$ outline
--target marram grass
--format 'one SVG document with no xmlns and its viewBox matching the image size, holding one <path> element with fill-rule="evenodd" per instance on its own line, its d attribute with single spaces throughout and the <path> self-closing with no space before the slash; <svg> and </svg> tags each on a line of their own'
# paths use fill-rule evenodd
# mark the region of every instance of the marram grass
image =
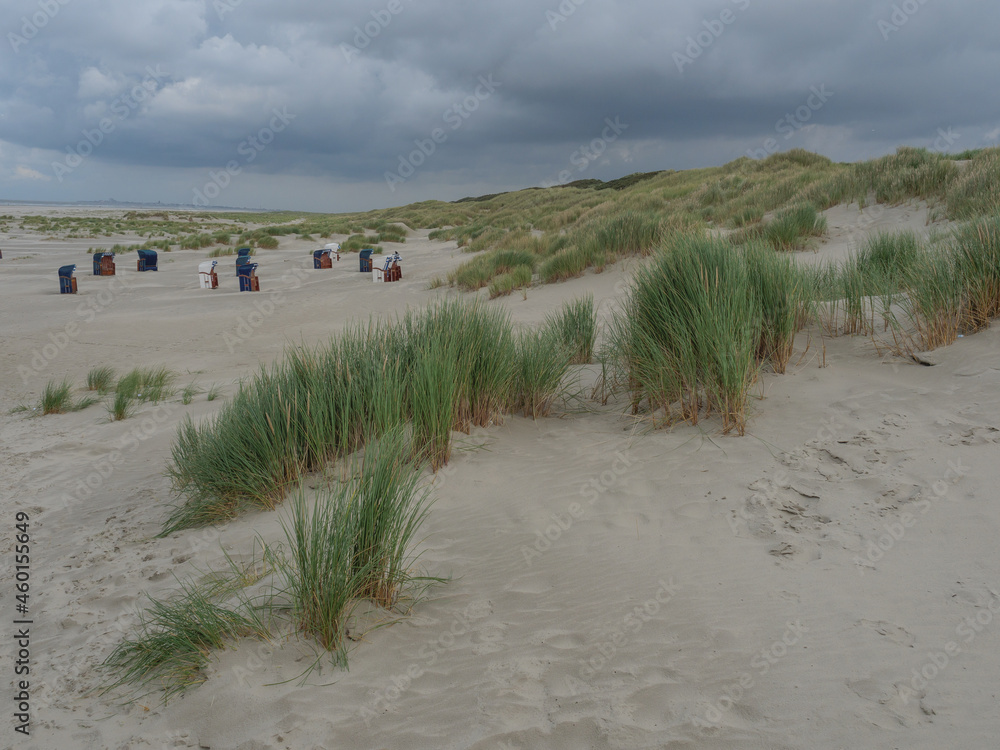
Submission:
<svg viewBox="0 0 1000 750">
<path fill-rule="evenodd" d="M 516 289 L 521 289 L 530 286 L 532 281 L 532 270 L 530 266 L 523 265 L 517 267 L 511 271 L 493 277 L 488 284 L 490 298 L 509 295 Z"/>
<path fill-rule="evenodd" d="M 634 411 L 646 407 L 656 421 L 658 413 L 668 422 L 676 412 L 677 417 L 695 424 L 704 415 L 720 413 L 724 432 L 745 433 L 750 390 L 764 363 L 782 373 L 790 356 L 793 338 L 805 319 L 810 301 L 808 281 L 788 258 L 779 256 L 768 246 L 752 245 L 739 251 L 724 240 L 694 235 L 678 235 L 646 266 L 639 270 L 626 300 L 612 320 L 603 357 L 612 390 L 627 392 Z"/>
<path fill-rule="evenodd" d="M 366 446 L 363 458 L 354 465 L 352 477 L 337 490 L 347 509 L 347 522 L 353 533 L 352 573 L 358 577 L 356 596 L 368 599 L 387 609 L 394 607 L 399 601 L 403 591 L 418 580 L 426 582 L 441 580 L 415 577 L 412 553 L 418 531 L 426 517 L 430 501 L 429 490 L 421 486 L 420 461 L 407 453 L 408 437 L 404 429 L 396 428 Z"/>
<path fill-rule="evenodd" d="M 165 367 L 142 367 L 133 369 L 120 378 L 115 387 L 116 394 L 120 393 L 141 402 L 150 402 L 157 403 L 168 398 L 173 395 L 172 383 L 177 375 Z"/>
<path fill-rule="evenodd" d="M 72 385 L 65 379 L 61 382 L 49 381 L 44 388 L 36 409 L 43 415 L 57 414 L 80 411 L 99 401 L 93 396 L 85 396 L 74 403 L 72 395 Z"/>
<path fill-rule="evenodd" d="M 451 449 L 451 432 L 455 422 L 456 403 L 459 387 L 456 359 L 460 353 L 455 346 L 439 340 L 429 340 L 416 350 L 409 380 L 409 392 L 413 425 L 413 452 L 430 463 L 435 472 L 449 461 Z"/>
<path fill-rule="evenodd" d="M 955 233 L 952 247 L 956 272 L 963 287 L 962 326 L 964 330 L 974 331 L 988 326 L 990 321 L 1000 315 L 1000 214 L 993 216 L 980 218 L 960 226 Z"/>
<path fill-rule="evenodd" d="M 329 484 L 312 495 L 300 489 L 291 500 L 281 519 L 286 543 L 263 548 L 264 569 L 242 568 L 231 561 L 230 574 L 209 576 L 203 586 L 183 585 L 179 596 L 169 600 L 152 600 L 135 634 L 118 645 L 102 666 L 112 677 L 105 691 L 130 685 L 163 689 L 165 699 L 202 681 L 212 651 L 222 649 L 240 637 L 271 639 L 273 627 L 288 624 L 331 654 L 335 662 L 346 668 L 350 617 L 362 599 L 396 614 L 414 603 L 424 587 L 445 579 L 417 574 L 415 548 L 419 531 L 429 511 L 429 488 L 421 485 L 421 461 L 409 453 L 411 439 L 406 428 L 396 427 L 366 445 L 363 458 L 350 463 L 345 480 Z M 252 600 L 245 595 L 245 588 L 267 577 L 269 582 Z"/>
<path fill-rule="evenodd" d="M 519 366 L 516 383 L 517 407 L 525 416 L 535 419 L 548 416 L 556 399 L 560 394 L 563 380 L 572 356 L 571 348 L 565 344 L 554 330 L 546 328 L 541 330 L 523 330 L 518 338 L 517 359 Z"/>
<path fill-rule="evenodd" d="M 339 661 L 346 667 L 346 651 L 345 644 L 347 621 L 355 602 L 355 598 L 367 571 L 354 569 L 354 533 L 347 504 L 341 494 L 322 494 L 314 504 L 301 492 L 290 502 L 289 519 L 283 522 L 290 558 L 284 566 L 288 582 L 286 593 L 291 603 L 292 616 L 298 629 L 317 640 L 323 648 L 337 655 Z"/>
<path fill-rule="evenodd" d="M 151 600 L 151 606 L 140 615 L 140 623 L 135 637 L 124 640 L 104 661 L 102 668 L 115 676 L 105 687 L 106 692 L 130 684 L 139 686 L 162 687 L 166 699 L 205 679 L 204 671 L 211 649 L 223 649 L 238 638 L 253 637 L 265 640 L 268 636 L 267 627 L 253 607 L 242 606 L 239 611 L 226 608 L 195 586 L 184 585 L 180 596 L 171 600 Z"/>
<path fill-rule="evenodd" d="M 290 351 L 285 359 L 249 378 L 215 416 L 197 426 L 188 419 L 180 425 L 167 472 L 182 500 L 169 515 L 162 533 L 233 517 L 247 507 L 274 508 L 302 475 L 355 451 L 403 424 L 412 426 L 411 453 L 438 469 L 449 461 L 452 433 L 502 422 L 504 415 L 520 410 L 533 417 L 548 413 L 557 396 L 570 359 L 550 335 L 543 343 L 515 335 L 508 313 L 499 308 L 446 300 L 419 312 L 409 312 L 397 321 L 354 326 L 323 347 Z"/>
<path fill-rule="evenodd" d="M 108 393 L 113 387 L 115 376 L 115 372 L 113 368 L 109 366 L 100 366 L 91 369 L 88 373 L 87 378 L 87 388 L 91 391 L 96 391 L 102 395 Z"/>
<path fill-rule="evenodd" d="M 68 380 L 63 380 L 60 384 L 50 380 L 46 385 L 40 400 L 39 409 L 43 415 L 63 413 L 72 410 L 72 387 Z"/>
<path fill-rule="evenodd" d="M 548 315 L 546 319 L 546 325 L 554 333 L 556 337 L 571 353 L 570 364 L 587 364 L 592 362 L 598 330 L 593 294 L 589 294 L 584 297 L 565 302 L 559 312 Z"/>
</svg>

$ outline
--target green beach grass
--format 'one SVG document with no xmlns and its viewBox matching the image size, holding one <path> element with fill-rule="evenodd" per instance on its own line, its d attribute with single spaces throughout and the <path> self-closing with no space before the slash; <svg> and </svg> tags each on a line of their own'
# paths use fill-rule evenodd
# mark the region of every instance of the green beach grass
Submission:
<svg viewBox="0 0 1000 750">
<path fill-rule="evenodd" d="M 412 454 L 428 462 L 435 471 L 446 463 L 451 453 L 452 433 L 498 423 L 517 409 L 536 417 L 551 410 L 570 359 L 549 333 L 544 340 L 515 335 L 509 316 L 499 308 L 445 300 L 419 312 L 412 311 L 394 321 L 374 321 L 349 328 L 325 346 L 291 351 L 280 361 L 248 378 L 216 415 L 198 426 L 186 419 L 178 429 L 168 473 L 183 502 L 172 510 L 162 533 L 233 517 L 247 507 L 274 508 L 304 473 L 314 471 L 402 425 L 412 425 Z"/>
</svg>

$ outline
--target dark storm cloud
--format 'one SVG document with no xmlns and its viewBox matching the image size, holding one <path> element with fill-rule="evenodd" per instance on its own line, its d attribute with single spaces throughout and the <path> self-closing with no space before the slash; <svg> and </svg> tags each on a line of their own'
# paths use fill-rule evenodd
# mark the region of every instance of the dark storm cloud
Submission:
<svg viewBox="0 0 1000 750">
<path fill-rule="evenodd" d="M 995 96 L 1000 48 L 995 37 L 1000 8 L 983 3 L 906 0 L 902 2 L 722 0 L 675 2 L 591 0 L 466 4 L 429 0 L 377 0 L 369 4 L 307 0 L 146 0 L 9 0 L 0 32 L 0 196 L 86 197 L 94 182 L 128 196 L 139 169 L 144 199 L 190 202 L 186 185 L 230 163 L 239 174 L 225 200 L 271 204 L 263 179 L 281 177 L 285 192 L 280 204 L 313 207 L 317 184 L 375 206 L 479 187 L 502 189 L 553 180 L 558 173 L 607 178 L 633 171 L 718 164 L 739 156 L 771 139 L 781 148 L 809 147 L 841 160 L 863 158 L 904 143 L 931 145 L 943 127 L 962 134 L 956 149 L 985 145 L 1000 125 Z M 581 160 L 578 149 L 600 141 L 600 150 Z M 622 123 L 612 140 L 606 139 L 608 121 Z M 400 177 L 390 192 L 386 174 Z"/>
</svg>

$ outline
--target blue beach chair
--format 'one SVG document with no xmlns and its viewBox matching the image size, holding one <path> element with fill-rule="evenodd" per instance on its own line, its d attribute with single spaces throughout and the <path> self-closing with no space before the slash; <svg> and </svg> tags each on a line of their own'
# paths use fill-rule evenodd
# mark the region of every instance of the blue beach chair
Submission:
<svg viewBox="0 0 1000 750">
<path fill-rule="evenodd" d="M 137 267 L 137 272 L 154 271 L 158 271 L 157 262 L 157 252 L 152 250 L 137 249 L 138 256 Z"/>
<path fill-rule="evenodd" d="M 239 278 L 240 291 L 260 291 L 259 284 L 259 280 L 254 273 L 258 267 L 258 263 L 246 263 L 237 268 L 237 274 Z"/>
<path fill-rule="evenodd" d="M 359 254 L 360 262 L 360 272 L 372 272 L 372 262 L 371 257 L 374 249 L 362 249 Z"/>
<path fill-rule="evenodd" d="M 73 294 L 77 293 L 77 279 L 73 276 L 76 266 L 75 264 L 60 267 L 58 273 L 60 285 L 60 294 Z"/>
</svg>

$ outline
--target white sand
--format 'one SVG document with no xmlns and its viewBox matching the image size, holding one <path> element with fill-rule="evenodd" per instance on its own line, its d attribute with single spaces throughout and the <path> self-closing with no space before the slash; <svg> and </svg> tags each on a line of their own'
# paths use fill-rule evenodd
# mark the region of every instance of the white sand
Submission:
<svg viewBox="0 0 1000 750">
<path fill-rule="evenodd" d="M 161 252 L 159 273 L 136 274 L 134 253 L 119 257 L 117 278 L 92 277 L 87 242 L 0 236 L 0 362 L 0 493 L 9 530 L 19 509 L 31 515 L 31 739 L 14 734 L 9 716 L 3 744 L 26 748 L 428 748 L 991 748 L 999 728 L 995 679 L 1000 670 L 1000 506 L 995 502 L 1000 434 L 1000 335 L 991 329 L 935 353 L 936 367 L 881 359 L 863 339 L 827 339 L 824 368 L 820 342 L 803 335 L 789 375 L 763 377 L 746 438 L 722 436 L 715 421 L 651 433 L 612 404 L 534 422 L 519 417 L 465 439 L 439 477 L 421 561 L 428 574 L 452 577 L 400 623 L 368 633 L 350 653 L 350 672 L 325 667 L 302 684 L 296 678 L 314 657 L 312 645 L 295 638 L 267 647 L 249 641 L 213 657 L 207 682 L 164 706 L 152 695 L 129 706 L 96 694 L 98 665 L 121 640 L 144 593 L 164 597 L 184 578 L 251 553 L 254 537 L 280 538 L 279 512 L 248 515 L 224 526 L 154 539 L 172 498 L 164 471 L 177 423 L 213 414 L 223 400 L 148 406 L 126 422 L 108 423 L 101 405 L 73 414 L 28 418 L 9 410 L 36 401 L 45 381 L 67 377 L 80 386 L 92 366 L 165 365 L 205 388 L 217 383 L 231 396 L 235 382 L 294 343 L 322 341 L 350 322 L 425 304 L 447 290 L 427 291 L 427 281 L 464 259 L 452 243 L 406 242 L 402 283 L 375 286 L 349 255 L 331 270 L 313 271 L 306 251 L 322 244 L 283 240 L 279 251 L 259 251 L 262 294 L 238 294 L 232 257 L 220 259 L 222 289 L 198 290 L 196 268 L 208 251 Z M 504 299 L 516 322 L 537 323 L 563 300 L 592 290 L 606 316 L 628 275 L 618 268 Z M 831 240 L 803 258 L 843 257 L 857 208 L 830 212 Z M 926 223 L 918 206 L 890 210 L 858 231 Z M 78 262 L 79 295 L 59 296 L 56 268 Z M 5 579 L 12 581 L 11 530 L 4 549 Z M 580 368 L 581 384 L 592 382 L 595 368 Z M 5 664 L 12 664 L 12 638 L 5 638 Z M 76 488 L 90 478 L 92 495 Z"/>
</svg>

